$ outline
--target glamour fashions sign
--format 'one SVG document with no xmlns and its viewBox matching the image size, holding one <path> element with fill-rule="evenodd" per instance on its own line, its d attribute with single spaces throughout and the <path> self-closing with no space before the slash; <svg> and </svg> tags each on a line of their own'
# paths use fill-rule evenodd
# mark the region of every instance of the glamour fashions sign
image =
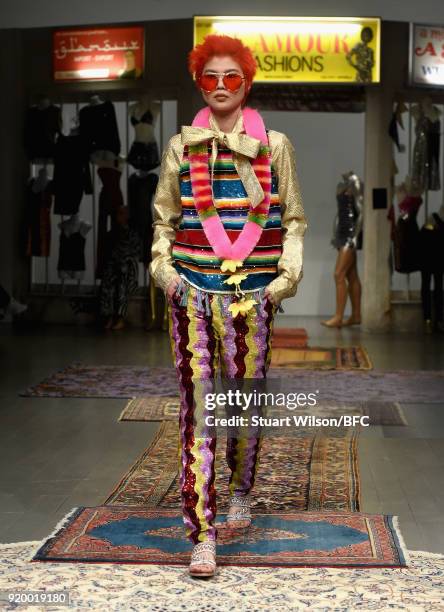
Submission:
<svg viewBox="0 0 444 612">
<path fill-rule="evenodd" d="M 258 70 L 254 82 L 355 83 L 360 84 L 380 82 L 380 20 L 376 18 L 310 18 L 238 17 L 196 16 L 194 20 L 194 44 L 203 42 L 205 36 L 212 33 L 229 35 L 240 39 L 253 50 L 258 64 Z"/>
<path fill-rule="evenodd" d="M 411 24 L 410 37 L 410 81 L 412 84 L 437 87 L 444 87 L 444 26 L 416 24 Z"/>
<path fill-rule="evenodd" d="M 57 81 L 136 79 L 142 77 L 144 65 L 144 27 L 91 28 L 58 30 L 53 33 L 53 78 Z"/>
</svg>

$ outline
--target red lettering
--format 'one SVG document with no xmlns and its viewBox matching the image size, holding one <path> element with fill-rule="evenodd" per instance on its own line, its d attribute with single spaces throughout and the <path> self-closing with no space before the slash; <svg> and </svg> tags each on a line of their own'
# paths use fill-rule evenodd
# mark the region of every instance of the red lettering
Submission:
<svg viewBox="0 0 444 612">
<path fill-rule="evenodd" d="M 280 35 L 276 33 L 277 48 L 278 46 L 279 51 L 283 51 L 289 53 L 291 52 L 291 39 L 289 33 L 286 37 L 285 44 L 286 42 L 286 49 L 282 48 L 284 47 L 284 43 Z"/>
<path fill-rule="evenodd" d="M 260 44 L 263 52 L 266 53 L 270 53 L 270 49 L 269 49 L 265 38 L 263 34 L 260 34 L 259 36 L 260 40 Z"/>
<path fill-rule="evenodd" d="M 321 54 L 325 54 L 329 52 L 330 48 L 330 43 L 324 50 L 322 47 L 322 35 L 320 34 L 317 35 L 316 47 L 317 51 Z"/>
<path fill-rule="evenodd" d="M 312 50 L 314 42 L 313 35 L 311 34 L 308 35 L 307 48 L 303 51 L 301 44 L 300 36 L 298 33 L 294 38 L 294 42 L 296 50 L 300 53 L 308 53 Z"/>
<path fill-rule="evenodd" d="M 341 40 L 338 34 L 336 34 L 335 37 L 335 53 L 348 53 L 349 51 L 349 46 L 346 40 L 349 36 L 347 34 L 343 35 L 342 39 Z M 342 44 L 342 49 L 341 47 Z"/>
<path fill-rule="evenodd" d="M 431 54 L 429 55 L 435 56 L 437 55 L 434 47 L 433 43 L 429 42 L 424 48 L 418 47 L 415 48 L 415 54 L 418 56 L 422 56 L 426 54 Z"/>
</svg>

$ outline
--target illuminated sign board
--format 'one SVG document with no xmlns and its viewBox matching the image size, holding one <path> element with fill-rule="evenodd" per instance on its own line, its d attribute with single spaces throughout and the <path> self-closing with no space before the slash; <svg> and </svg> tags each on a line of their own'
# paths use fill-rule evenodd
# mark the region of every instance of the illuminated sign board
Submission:
<svg viewBox="0 0 444 612">
<path fill-rule="evenodd" d="M 380 79 L 380 18 L 350 18 L 238 17 L 195 16 L 194 21 L 194 44 L 202 43 L 207 34 L 224 34 L 240 39 L 250 47 L 255 56 L 258 66 L 255 82 L 309 83 L 338 83 L 359 84 L 378 83 Z"/>
<path fill-rule="evenodd" d="M 444 87 L 444 26 L 415 24 L 411 24 L 410 33 L 410 83 L 414 85 L 430 86 L 435 87 Z"/>
<path fill-rule="evenodd" d="M 53 78 L 57 81 L 136 79 L 143 75 L 144 63 L 144 27 L 131 27 L 91 28 L 57 30 L 53 32 Z"/>
</svg>

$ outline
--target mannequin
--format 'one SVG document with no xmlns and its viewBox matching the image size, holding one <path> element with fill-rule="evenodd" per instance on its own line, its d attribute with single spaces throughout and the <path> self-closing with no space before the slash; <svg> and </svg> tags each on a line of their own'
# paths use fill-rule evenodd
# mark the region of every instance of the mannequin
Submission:
<svg viewBox="0 0 444 612">
<path fill-rule="evenodd" d="M 440 150 L 441 112 L 438 107 L 434 106 L 430 98 L 426 97 L 418 104 L 412 108 L 412 114 L 415 120 L 415 128 L 416 138 L 413 151 L 412 174 L 412 180 L 415 187 L 422 190 L 440 190 L 440 173 L 439 164 Z"/>
<path fill-rule="evenodd" d="M 135 139 L 131 146 L 127 160 L 134 168 L 145 171 L 149 171 L 159 166 L 160 162 L 159 150 L 155 138 L 153 126 L 160 112 L 160 104 L 152 102 L 148 95 L 145 95 L 136 103 L 130 106 L 129 111 L 130 121 L 135 131 Z"/>
<path fill-rule="evenodd" d="M 337 184 L 337 195 L 338 213 L 335 219 L 334 234 L 331 243 L 338 251 L 334 277 L 336 285 L 336 313 L 332 318 L 321 322 L 323 326 L 339 328 L 343 326 L 359 325 L 361 321 L 361 286 L 357 266 L 357 251 L 360 247 L 360 234 L 362 226 L 363 192 L 363 184 L 354 171 L 350 171 L 342 175 L 342 181 Z M 344 322 L 343 318 L 348 294 L 350 298 L 352 309 L 351 316 Z"/>
<path fill-rule="evenodd" d="M 104 101 L 98 94 L 94 94 L 90 98 L 88 105 L 80 109 L 79 114 L 79 130 L 83 145 L 92 162 L 96 163 L 100 161 L 113 161 L 120 153 L 121 145 L 118 132 L 118 128 L 114 106 L 111 101 Z"/>
<path fill-rule="evenodd" d="M 81 219 L 78 212 L 66 220 L 59 223 L 58 226 L 61 231 L 60 236 L 59 258 L 57 267 L 59 277 L 62 281 L 62 290 L 63 292 L 64 281 L 69 278 L 79 280 L 83 279 L 85 270 L 85 258 L 84 251 L 87 235 L 92 228 L 91 224 Z"/>
<path fill-rule="evenodd" d="M 435 329 L 440 331 L 444 331 L 443 320 L 444 315 L 443 310 L 443 287 L 444 265 L 444 202 L 441 207 L 436 213 L 431 213 L 419 233 L 420 258 L 421 280 L 421 294 L 425 332 L 430 333 Z M 433 278 L 433 310 L 432 307 L 432 297 L 431 284 Z"/>
</svg>

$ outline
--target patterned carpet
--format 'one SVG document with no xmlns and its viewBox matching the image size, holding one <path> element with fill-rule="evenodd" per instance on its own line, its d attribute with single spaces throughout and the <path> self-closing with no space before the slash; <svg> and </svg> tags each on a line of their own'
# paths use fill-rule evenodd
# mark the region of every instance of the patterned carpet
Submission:
<svg viewBox="0 0 444 612">
<path fill-rule="evenodd" d="M 398 426 L 406 426 L 407 422 L 403 411 L 400 405 L 394 402 L 385 403 L 377 402 L 360 403 L 356 402 L 352 404 L 333 404 L 319 405 L 312 407 L 300 407 L 297 414 L 313 415 L 319 417 L 330 417 L 337 418 L 344 414 L 352 416 L 368 416 L 371 425 Z M 120 421 L 159 421 L 168 420 L 178 422 L 180 402 L 178 396 L 166 397 L 155 396 L 150 398 L 136 398 L 128 401 L 118 419 Z M 273 410 L 269 409 L 268 415 L 273 416 Z M 281 410 L 278 416 L 282 416 Z"/>
<path fill-rule="evenodd" d="M 304 512 L 255 514 L 254 523 L 249 529 L 233 530 L 226 526 L 225 515 L 220 515 L 216 525 L 218 530 L 217 551 L 219 565 L 283 567 L 309 566 L 348 567 L 402 567 L 406 565 L 406 552 L 397 525 L 397 520 L 390 516 L 353 512 Z M 188 565 L 193 544 L 184 537 L 183 516 L 176 511 L 154 510 L 132 506 L 75 507 L 63 520 L 61 525 L 41 546 L 33 559 L 41 561 L 65 561 L 86 562 L 145 563 Z"/>
<path fill-rule="evenodd" d="M 291 512 L 299 510 L 330 510 L 359 511 L 360 505 L 359 476 L 357 458 L 357 433 L 351 429 L 327 437 L 321 434 L 302 432 L 299 436 L 285 437 L 264 437 L 256 483 L 251 497 L 255 512 Z M 180 506 L 177 463 L 178 425 L 172 422 L 163 422 L 150 446 L 135 463 L 103 503 L 107 505 L 133 505 L 177 510 Z M 217 446 L 216 465 L 216 487 L 218 494 L 218 511 L 227 511 L 229 471 L 225 459 L 225 441 L 220 439 Z"/>
<path fill-rule="evenodd" d="M 409 550 L 409 566 L 405 568 L 295 568 L 241 568 L 230 566 L 220 567 L 211 582 L 191 578 L 182 566 L 99 563 L 87 563 L 29 562 L 41 545 L 40 541 L 0 545 L 0 591 L 14 591 L 18 586 L 25 591 L 37 590 L 51 592 L 58 590 L 70 591 L 73 610 L 124 611 L 143 612 L 154 609 L 166 611 L 180 610 L 198 612 L 251 612 L 287 612 L 291 610 L 329 610 L 346 611 L 351 610 L 437 612 L 443 611 L 444 556 Z M 4 610 L 17 609 L 6 603 Z M 28 610 L 39 610 L 36 606 Z M 47 612 L 55 609 L 46 607 Z"/>
<path fill-rule="evenodd" d="M 303 328 L 287 328 L 273 327 L 272 344 L 273 349 L 278 348 L 303 348 L 307 346 L 308 340 L 308 336 L 307 331 Z"/>
<path fill-rule="evenodd" d="M 271 367 L 313 370 L 369 370 L 373 367 L 367 352 L 362 346 L 355 347 L 317 347 L 295 348 L 277 348 L 273 347 L 271 363 Z"/>
<path fill-rule="evenodd" d="M 318 389 L 320 402 L 351 403 L 357 397 L 360 402 L 441 403 L 444 396 L 444 371 L 324 371 L 321 378 L 319 372 L 284 368 L 270 368 L 267 378 L 275 378 L 287 381 L 291 388 L 311 392 Z M 177 396 L 178 387 L 175 368 L 112 365 L 90 366 L 79 363 L 75 363 L 48 377 L 40 383 L 30 387 L 18 395 L 29 397 L 100 397 L 125 398 L 148 397 L 152 395 Z"/>
</svg>

